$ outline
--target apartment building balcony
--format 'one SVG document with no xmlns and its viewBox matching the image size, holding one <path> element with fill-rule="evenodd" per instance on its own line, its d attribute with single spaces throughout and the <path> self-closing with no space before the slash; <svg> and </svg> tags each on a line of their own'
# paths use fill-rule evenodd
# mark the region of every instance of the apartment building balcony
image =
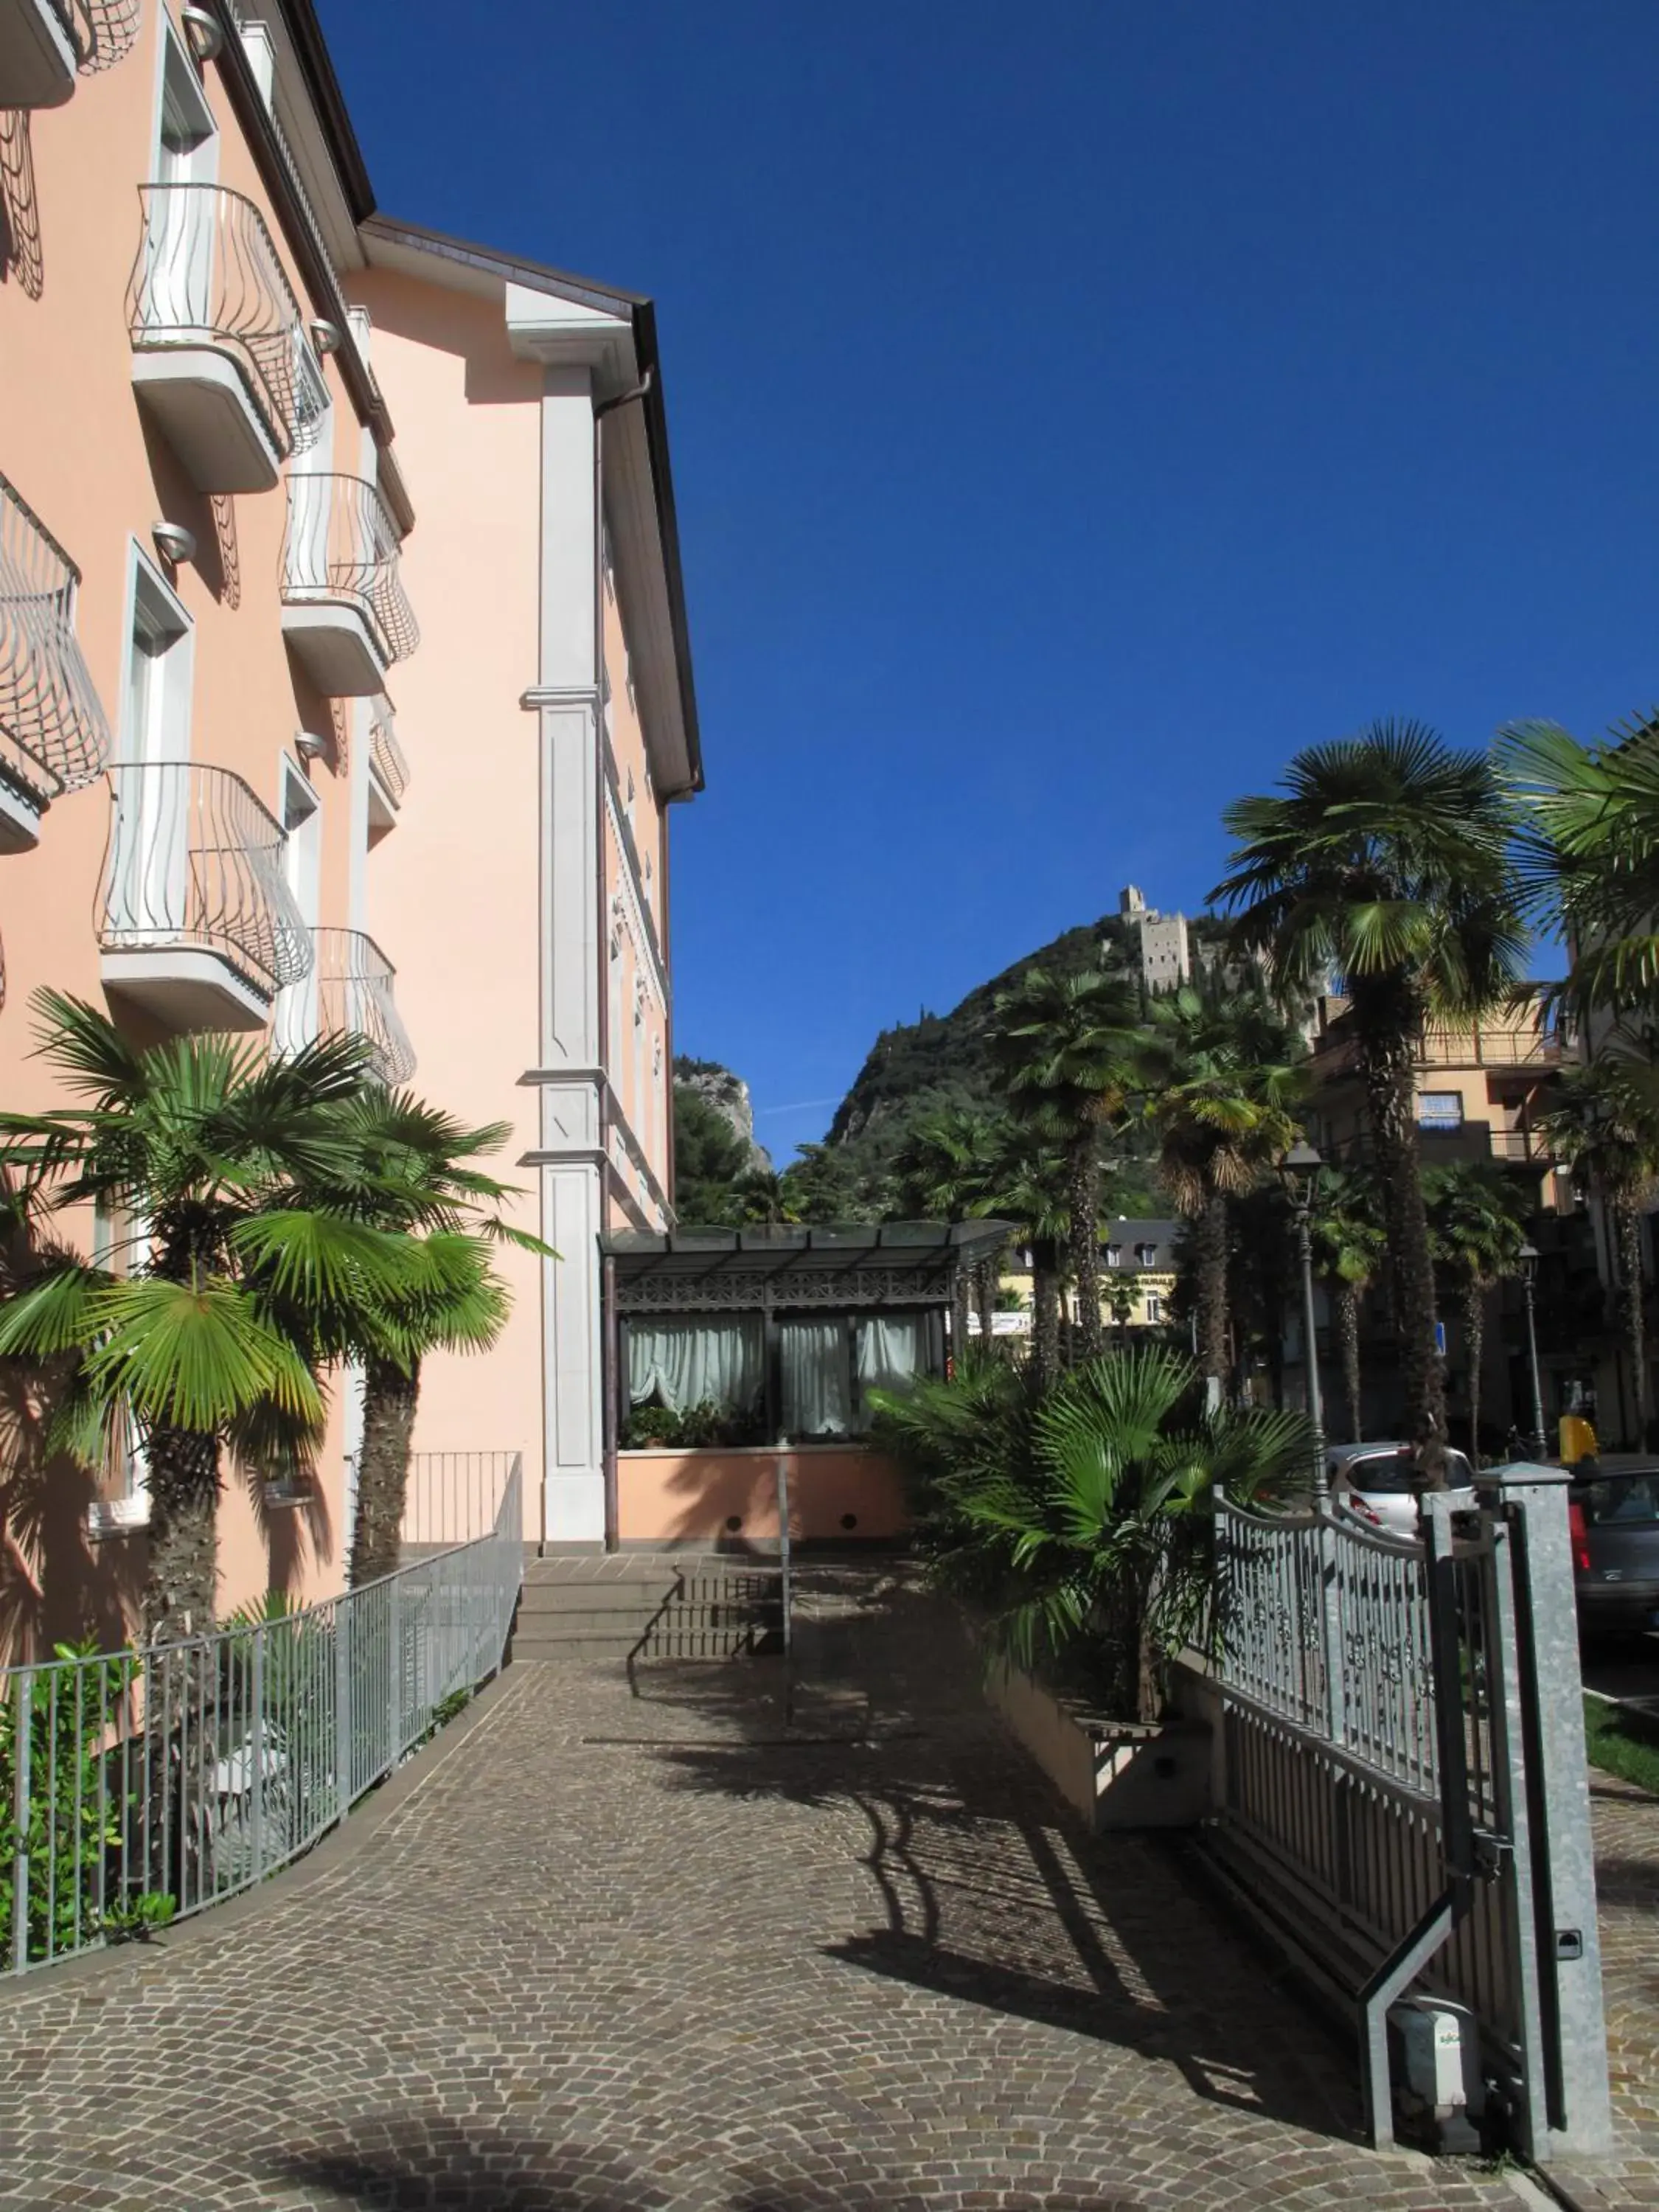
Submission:
<svg viewBox="0 0 1659 2212">
<path fill-rule="evenodd" d="M 70 99 L 77 74 L 91 74 L 113 65 L 131 49 L 140 19 L 141 0 L 0 0 L 0 109 L 47 108 L 60 106 Z"/>
<path fill-rule="evenodd" d="M 306 332 L 301 311 L 258 208 L 240 194 L 210 183 L 168 183 L 142 185 L 143 230 L 128 301 L 136 393 L 200 491 L 218 494 L 267 490 L 276 486 L 281 463 L 313 440 L 326 404 L 325 386 Z"/>
<path fill-rule="evenodd" d="M 395 732 L 396 716 L 391 701 L 381 693 L 372 703 L 370 713 L 370 769 L 368 791 L 370 838 L 383 835 L 393 826 L 410 777 L 407 762 Z"/>
<path fill-rule="evenodd" d="M 75 622 L 80 571 L 6 477 L 0 475 L 0 851 L 27 849 L 39 841 L 40 815 L 54 798 L 97 780 L 112 750 L 109 726 L 76 638 Z"/>
<path fill-rule="evenodd" d="M 184 762 L 118 765 L 110 771 L 113 809 L 97 902 L 101 979 L 107 992 L 142 1008 L 171 1030 L 264 1028 L 280 989 L 308 975 L 314 962 L 311 935 L 283 874 L 284 832 L 246 782 L 228 770 Z"/>
<path fill-rule="evenodd" d="M 398 575 L 399 535 L 386 504 L 374 483 L 352 475 L 295 471 L 288 477 L 288 526 L 284 552 L 283 629 L 291 651 L 325 696 L 383 695 L 387 669 L 415 651 L 420 630 Z"/>
<path fill-rule="evenodd" d="M 282 991 L 275 1006 L 274 1041 L 276 1050 L 292 1053 L 320 1037 L 352 1036 L 365 1040 L 373 1048 L 374 1071 L 387 1085 L 405 1082 L 414 1071 L 416 1058 L 394 1001 L 395 968 L 373 939 L 363 933 L 339 927 L 314 927 L 309 932 L 315 957 L 309 973 Z"/>
</svg>

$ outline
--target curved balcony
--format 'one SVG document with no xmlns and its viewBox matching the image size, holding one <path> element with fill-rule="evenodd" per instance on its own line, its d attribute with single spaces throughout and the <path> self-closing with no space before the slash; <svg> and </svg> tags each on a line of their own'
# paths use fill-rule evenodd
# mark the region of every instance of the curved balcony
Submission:
<svg viewBox="0 0 1659 2212">
<path fill-rule="evenodd" d="M 132 48 L 140 20 L 140 0 L 0 0 L 0 108 L 26 109 L 61 106 L 71 97 L 76 74 L 93 74 L 113 65 Z"/>
<path fill-rule="evenodd" d="M 141 185 L 143 227 L 128 301 L 136 392 L 200 491 L 219 494 L 269 489 L 276 483 L 280 463 L 313 438 L 326 401 L 325 387 L 305 334 L 301 313 L 258 208 L 241 195 L 214 184 L 179 183 Z"/>
<path fill-rule="evenodd" d="M 40 814 L 56 796 L 93 782 L 102 772 L 111 748 L 110 729 L 75 634 L 75 615 L 79 573 L 74 562 L 3 475 L 0 477 L 0 851 L 22 849 L 38 842 Z"/>
<path fill-rule="evenodd" d="M 408 763 L 395 732 L 395 709 L 383 693 L 373 701 L 370 711 L 370 774 L 368 784 L 368 819 L 371 839 L 382 836 L 392 827 L 409 780 Z"/>
<path fill-rule="evenodd" d="M 283 874 L 284 833 L 247 784 L 227 770 L 186 763 L 118 765 L 109 772 L 113 808 L 99 893 L 98 930 L 104 986 L 174 1030 L 263 1028 L 278 990 L 309 975 L 313 959 L 310 933 Z"/>
<path fill-rule="evenodd" d="M 309 975 L 283 989 L 276 1002 L 273 1042 L 277 1051 L 291 1053 L 321 1036 L 356 1036 L 366 1040 L 373 1048 L 375 1072 L 388 1086 L 406 1081 L 415 1069 L 416 1055 L 394 1002 L 395 969 L 374 940 L 362 933 L 337 927 L 315 927 L 310 932 L 315 962 Z"/>
<path fill-rule="evenodd" d="M 399 537 L 389 510 L 374 484 L 352 475 L 295 471 L 288 477 L 288 524 L 283 557 L 283 629 L 293 653 L 325 696 L 371 696 L 383 692 L 387 668 L 416 650 L 420 631 L 398 574 Z"/>
</svg>

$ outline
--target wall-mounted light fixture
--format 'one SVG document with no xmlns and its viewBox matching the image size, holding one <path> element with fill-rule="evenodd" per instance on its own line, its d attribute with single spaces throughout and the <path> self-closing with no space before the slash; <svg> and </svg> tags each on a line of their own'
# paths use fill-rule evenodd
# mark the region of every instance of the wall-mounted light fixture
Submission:
<svg viewBox="0 0 1659 2212">
<path fill-rule="evenodd" d="M 302 760 L 310 761 L 321 757 L 329 750 L 328 741 L 311 732 L 301 730 L 296 733 L 295 742 L 296 750 Z"/>
<path fill-rule="evenodd" d="M 185 526 L 164 520 L 158 520 L 152 524 L 151 534 L 157 550 L 164 561 L 173 566 L 194 561 L 197 550 L 197 540 L 193 532 Z"/>
<path fill-rule="evenodd" d="M 194 55 L 199 63 L 204 64 L 216 58 L 222 49 L 224 33 L 219 21 L 204 9 L 186 5 L 180 11 L 180 20 Z"/>
<path fill-rule="evenodd" d="M 343 342 L 343 335 L 338 326 L 331 321 L 319 318 L 311 322 L 309 327 L 313 343 L 319 354 L 325 356 L 337 351 Z"/>
</svg>

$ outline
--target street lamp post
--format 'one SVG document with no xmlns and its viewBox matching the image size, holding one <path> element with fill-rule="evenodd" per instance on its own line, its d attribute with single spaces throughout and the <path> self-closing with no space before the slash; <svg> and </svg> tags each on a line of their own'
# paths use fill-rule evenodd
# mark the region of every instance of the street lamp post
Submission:
<svg viewBox="0 0 1659 2212">
<path fill-rule="evenodd" d="M 1533 1445 L 1535 1462 L 1545 1463 L 1547 1449 L 1544 1410 L 1535 1325 L 1535 1285 L 1540 1257 L 1538 1251 L 1529 1243 L 1522 1244 L 1518 1255 L 1524 1291 L 1534 1421 Z"/>
<path fill-rule="evenodd" d="M 1324 1164 L 1321 1154 L 1304 1138 L 1287 1152 L 1279 1164 L 1279 1174 L 1292 1208 L 1297 1231 L 1303 1291 L 1303 1328 L 1309 1412 L 1313 1432 L 1313 1467 L 1315 1497 L 1321 1506 L 1328 1500 L 1328 1479 L 1317 1350 L 1312 1250 L 1312 1210 Z"/>
</svg>

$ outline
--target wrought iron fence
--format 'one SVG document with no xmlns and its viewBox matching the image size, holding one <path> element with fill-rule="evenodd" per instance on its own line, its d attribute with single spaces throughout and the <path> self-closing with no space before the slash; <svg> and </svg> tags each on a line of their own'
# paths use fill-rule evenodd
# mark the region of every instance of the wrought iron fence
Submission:
<svg viewBox="0 0 1659 2212">
<path fill-rule="evenodd" d="M 113 805 L 99 894 L 99 942 L 106 950 L 152 950 L 188 945 L 216 952 L 268 996 L 310 974 L 313 956 L 310 933 L 283 873 L 283 832 L 246 783 L 228 770 L 184 762 L 119 764 L 109 771 Z"/>
<path fill-rule="evenodd" d="M 1294 1899 L 1307 1942 L 1324 1952 L 1334 1978 L 1358 1984 L 1407 1941 L 1447 1891 L 1460 1834 L 1507 1838 L 1511 1812 L 1498 1675 L 1498 1524 L 1483 1514 L 1448 1547 L 1438 1585 L 1425 1542 L 1372 1531 L 1332 1510 L 1268 1517 L 1223 1503 L 1218 1507 L 1226 1844 L 1261 1892 Z M 1492 1881 L 1472 1887 L 1434 1961 L 1431 1980 L 1473 2010 L 1502 2066 L 1518 2071 L 1522 2039 L 1516 1888 L 1498 1856 Z M 1432 1608 L 1443 1607 L 1437 1644 Z"/>
<path fill-rule="evenodd" d="M 314 957 L 310 973 L 280 993 L 274 1012 L 274 1038 L 278 1052 L 293 1053 L 319 1036 L 357 1036 L 373 1048 L 375 1073 L 388 1085 L 405 1082 L 414 1071 L 416 1057 L 394 1000 L 395 969 L 372 939 L 362 933 L 343 928 L 317 927 L 309 931 Z"/>
<path fill-rule="evenodd" d="M 514 1457 L 491 1523 L 472 1540 L 434 1553 L 371 1584 L 297 1612 L 234 1624 L 204 1639 L 9 1668 L 0 1674 L 0 1937 L 11 1972 L 51 1964 L 161 1918 L 189 1916 L 252 1887 L 307 1850 L 426 1737 L 450 1700 L 486 1680 L 501 1663 L 522 1574 L 521 1474 Z"/>
<path fill-rule="evenodd" d="M 417 1452 L 410 1455 L 401 1540 L 406 1556 L 420 1550 L 470 1541 L 493 1526 L 508 1482 L 520 1462 L 516 1451 Z"/>
<path fill-rule="evenodd" d="M 75 633 L 79 569 L 8 479 L 0 474 L 0 769 L 37 805 L 94 781 L 103 771 L 112 743 L 109 726 Z"/>
<path fill-rule="evenodd" d="M 216 184 L 172 183 L 140 185 L 143 228 L 129 289 L 129 325 L 133 345 L 146 349 L 207 346 L 233 360 L 280 459 L 314 441 L 326 404 L 326 388 L 307 337 L 301 308 L 258 208 L 243 196 Z"/>
<path fill-rule="evenodd" d="M 343 602 L 354 608 L 368 628 L 382 659 L 388 664 L 407 658 L 418 646 L 420 631 L 398 573 L 399 538 L 392 515 L 376 486 L 353 475 L 295 470 L 288 476 L 288 523 L 284 550 L 283 597 L 293 604 Z"/>
<path fill-rule="evenodd" d="M 370 718 L 371 765 L 390 805 L 395 809 L 400 805 L 410 779 L 406 757 L 395 733 L 395 712 L 390 700 L 382 693 L 371 701 Z"/>
</svg>

